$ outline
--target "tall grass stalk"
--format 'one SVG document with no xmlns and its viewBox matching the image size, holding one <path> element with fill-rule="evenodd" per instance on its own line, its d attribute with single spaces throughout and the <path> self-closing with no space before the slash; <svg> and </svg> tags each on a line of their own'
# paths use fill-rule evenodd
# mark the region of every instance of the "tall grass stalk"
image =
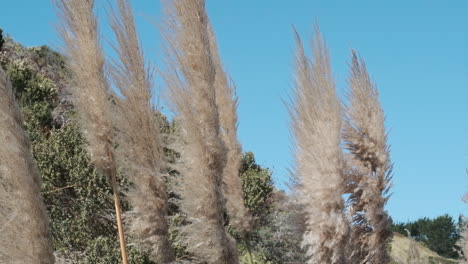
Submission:
<svg viewBox="0 0 468 264">
<path fill-rule="evenodd" d="M 242 148 L 238 140 L 237 133 L 237 126 L 238 122 L 237 113 L 237 107 L 238 101 L 235 93 L 236 89 L 235 85 L 230 80 L 223 68 L 219 54 L 215 35 L 210 23 L 208 29 L 210 44 L 211 56 L 216 72 L 214 86 L 215 84 L 216 103 L 219 110 L 219 115 L 222 138 L 227 148 L 227 162 L 223 172 L 224 190 L 227 201 L 227 209 L 230 216 L 230 224 L 239 232 L 245 236 L 252 228 L 252 217 L 244 203 L 241 180 L 239 171 L 242 160 Z"/>
<path fill-rule="evenodd" d="M 462 217 L 462 221 L 460 229 L 460 238 L 456 245 L 459 247 L 459 253 L 461 257 L 461 259 L 460 264 L 468 264 L 468 218 L 463 216 Z M 463 201 L 468 204 L 468 194 L 463 195 Z"/>
<path fill-rule="evenodd" d="M 21 264 L 25 263 L 38 264 L 50 264 L 55 262 L 49 239 L 48 217 L 40 193 L 41 180 L 39 172 L 32 155 L 30 143 L 23 126 L 23 118 L 15 99 L 11 84 L 5 72 L 0 67 L 0 188 L 0 263 Z"/>
<path fill-rule="evenodd" d="M 289 108 L 292 121 L 291 127 L 294 138 L 294 149 L 295 165 L 293 173 L 293 178 L 299 201 L 303 208 L 306 219 L 305 232 L 303 236 L 303 243 L 307 250 L 309 258 L 308 263 L 338 264 L 345 263 L 345 249 L 349 227 L 343 213 L 344 209 L 344 202 L 342 196 L 344 192 L 344 180 L 342 172 L 343 164 L 342 152 L 340 148 L 341 110 L 340 103 L 337 97 L 331 70 L 329 52 L 317 26 L 315 26 L 315 36 L 312 42 L 312 49 L 313 59 L 309 60 L 305 54 L 303 43 L 296 32 L 296 40 L 294 96 Z"/>
<path fill-rule="evenodd" d="M 160 132 L 155 108 L 151 102 L 152 98 L 152 88 L 153 82 L 151 69 L 146 65 L 137 34 L 131 7 L 128 0 L 117 0 L 118 6 L 118 11 L 112 10 L 111 15 L 111 25 L 117 40 L 116 51 L 119 57 L 119 61 L 114 63 L 111 69 L 111 75 L 123 98 L 116 101 L 120 111 L 116 117 L 119 131 L 117 156 L 133 184 L 130 190 L 127 194 L 132 210 L 125 215 L 129 223 L 129 230 L 132 237 L 140 246 L 150 253 L 151 259 L 159 263 L 164 263 L 174 260 L 174 256 L 168 236 L 168 200 L 165 189 L 165 183 L 161 173 L 162 157 L 163 153 Z"/>
<path fill-rule="evenodd" d="M 350 76 L 348 81 L 350 89 L 348 96 L 349 104 L 346 109 L 345 120 L 343 135 L 345 145 L 349 152 L 348 167 L 352 173 L 349 178 L 350 210 L 353 216 L 353 227 L 351 243 L 354 244 L 351 255 L 357 257 L 353 262 L 358 263 L 389 263 L 390 259 L 387 252 L 387 247 L 392 237 L 391 226 L 392 220 L 384 209 L 389 197 L 388 193 L 391 187 L 392 164 L 390 160 L 390 152 L 387 143 L 387 135 L 384 125 L 384 114 L 378 98 L 378 91 L 375 85 L 371 80 L 364 63 L 353 50 L 350 68 Z"/>
<path fill-rule="evenodd" d="M 220 130 L 219 111 L 216 99 L 216 67 L 213 61 L 208 26 L 208 18 L 206 13 L 204 0 L 178 0 L 174 1 L 164 0 L 165 14 L 165 26 L 164 35 L 167 41 L 167 55 L 168 73 L 165 78 L 169 91 L 169 96 L 179 120 L 184 141 L 179 149 L 181 158 L 178 169 L 183 177 L 180 187 L 182 198 L 181 207 L 188 217 L 189 224 L 182 229 L 187 239 L 187 250 L 204 261 L 215 264 L 239 263 L 235 242 L 226 231 L 224 225 L 224 213 L 226 209 L 226 202 L 223 191 L 223 174 L 227 158 L 227 149 L 223 141 L 222 134 Z"/>
<path fill-rule="evenodd" d="M 463 264 L 468 264 L 468 229 L 467 224 L 468 226 L 468 221 L 466 217 L 463 217 L 463 226 L 461 227 L 460 234 L 460 238 L 458 242 L 457 240 L 457 245 L 460 249 L 461 261 L 458 263 Z"/>
<path fill-rule="evenodd" d="M 127 256 L 121 216 L 121 212 L 117 179 L 117 168 L 114 150 L 114 133 L 112 107 L 110 102 L 111 92 L 104 71 L 104 58 L 100 43 L 96 17 L 93 12 L 94 0 L 54 0 L 60 20 L 58 31 L 64 43 L 64 51 L 68 58 L 69 66 L 74 75 L 74 80 L 72 93 L 74 97 L 76 106 L 79 111 L 82 128 L 88 143 L 87 147 L 90 154 L 91 160 L 98 170 L 108 177 L 113 190 L 113 197 L 115 208 L 119 239 L 123 263 L 127 264 Z"/>
</svg>

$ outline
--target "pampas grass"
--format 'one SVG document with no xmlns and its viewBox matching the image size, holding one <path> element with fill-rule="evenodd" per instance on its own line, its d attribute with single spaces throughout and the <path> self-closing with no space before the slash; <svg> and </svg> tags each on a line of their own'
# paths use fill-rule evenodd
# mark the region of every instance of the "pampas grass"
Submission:
<svg viewBox="0 0 468 264">
<path fill-rule="evenodd" d="M 390 260 L 386 248 L 392 237 L 391 226 L 391 220 L 384 208 L 389 197 L 388 192 L 391 186 L 391 177 L 392 167 L 386 133 L 384 125 L 384 114 L 379 101 L 377 87 L 372 83 L 364 63 L 353 50 L 349 81 L 350 91 L 348 96 L 349 100 L 349 105 L 346 109 L 345 124 L 343 130 L 343 136 L 346 147 L 350 153 L 348 166 L 351 171 L 349 181 L 352 186 L 348 186 L 350 194 L 350 209 L 353 216 L 353 229 L 351 242 L 355 245 L 351 254 L 358 257 L 358 263 L 388 263 Z"/>
<path fill-rule="evenodd" d="M 456 246 L 460 247 L 459 248 L 459 252 L 460 256 L 462 256 L 460 264 L 468 264 L 468 218 L 464 216 L 462 216 L 462 220 L 461 222 L 462 226 L 460 228 L 460 238 L 457 242 Z M 468 204 L 468 194 L 463 195 L 463 201 Z"/>
<path fill-rule="evenodd" d="M 41 178 L 31 152 L 31 146 L 23 127 L 23 117 L 15 100 L 11 84 L 8 79 L 6 74 L 0 67 L 0 146 L 0 201 L 0 263 L 19 264 L 29 263 L 34 264 L 49 264 L 54 263 L 54 257 L 49 242 L 49 236 L 48 217 L 40 193 Z"/>
<path fill-rule="evenodd" d="M 116 153 L 119 160 L 125 169 L 133 185 L 127 194 L 132 210 L 126 213 L 126 220 L 128 220 L 130 234 L 139 246 L 149 252 L 151 259 L 159 263 L 164 263 L 174 260 L 174 255 L 168 237 L 168 224 L 167 217 L 168 211 L 167 198 L 164 181 L 161 174 L 162 151 L 160 132 L 155 110 L 151 102 L 152 75 L 150 69 L 146 66 L 137 35 L 132 10 L 128 0 L 118 0 L 118 12 L 112 11 L 111 24 L 118 42 L 116 49 L 119 56 L 119 62 L 114 64 L 111 70 L 111 75 L 123 98 L 116 101 L 120 109 L 117 117 L 117 126 L 119 130 L 119 147 Z"/>
<path fill-rule="evenodd" d="M 463 217 L 463 226 L 461 227 L 460 234 L 460 238 L 456 245 L 460 248 L 459 252 L 462 257 L 460 264 L 468 264 L 468 229 L 467 224 L 468 226 L 468 221 L 466 217 Z"/>
<path fill-rule="evenodd" d="M 303 244 L 308 248 L 307 252 L 309 259 L 307 263 L 319 264 L 345 263 L 345 249 L 349 227 L 343 213 L 344 209 L 344 202 L 342 196 L 344 192 L 344 181 L 342 173 L 343 163 L 342 153 L 340 147 L 340 132 L 341 126 L 340 103 L 337 97 L 331 70 L 329 52 L 316 25 L 315 30 L 315 37 L 312 42 L 312 49 L 313 59 L 309 60 L 306 56 L 300 37 L 296 32 L 296 41 L 297 47 L 295 59 L 294 99 L 289 108 L 292 121 L 292 132 L 295 141 L 294 150 L 295 164 L 293 176 L 298 197 L 303 209 L 306 220 L 303 238 Z"/>
<path fill-rule="evenodd" d="M 210 24 L 208 30 L 212 60 L 214 64 L 216 72 L 214 86 L 215 84 L 216 102 L 219 111 L 219 115 L 222 138 L 227 148 L 227 162 L 223 172 L 224 190 L 227 201 L 227 209 L 230 216 L 230 224 L 239 232 L 245 234 L 251 230 L 252 226 L 252 216 L 244 204 L 241 179 L 239 171 L 242 160 L 242 148 L 237 137 L 237 98 L 235 94 L 236 89 L 234 85 L 228 78 L 226 73 L 223 69 L 220 58 L 218 53 L 218 49 L 214 32 Z"/>
<path fill-rule="evenodd" d="M 107 176 L 111 183 L 113 190 L 113 196 L 115 205 L 118 231 L 123 263 L 127 264 L 127 257 L 121 217 L 120 203 L 118 194 L 117 177 L 117 168 L 114 151 L 114 129 L 112 119 L 112 107 L 110 102 L 111 92 L 104 71 L 104 58 L 100 44 L 96 18 L 93 12 L 94 0 L 54 0 L 61 22 L 58 30 L 65 44 L 64 51 L 69 59 L 69 66 L 74 75 L 74 88 L 72 92 L 75 100 L 74 102 L 80 114 L 81 125 L 88 144 L 87 146 L 92 162 L 100 172 Z"/>
<path fill-rule="evenodd" d="M 180 122 L 182 135 L 185 142 L 180 146 L 181 159 L 178 169 L 183 176 L 180 188 L 182 197 L 181 208 L 187 215 L 190 223 L 182 230 L 187 240 L 188 251 L 204 261 L 215 264 L 239 263 L 234 240 L 227 233 L 224 226 L 225 198 L 223 192 L 223 174 L 227 157 L 227 149 L 223 141 L 220 129 L 219 112 L 217 104 L 215 83 L 216 75 L 216 67 L 213 61 L 208 26 L 208 19 L 205 9 L 205 0 L 178 0 L 174 1 L 164 0 L 166 29 L 164 33 L 168 43 L 167 50 L 167 56 L 169 72 L 165 77 L 169 90 L 169 95 Z"/>
</svg>

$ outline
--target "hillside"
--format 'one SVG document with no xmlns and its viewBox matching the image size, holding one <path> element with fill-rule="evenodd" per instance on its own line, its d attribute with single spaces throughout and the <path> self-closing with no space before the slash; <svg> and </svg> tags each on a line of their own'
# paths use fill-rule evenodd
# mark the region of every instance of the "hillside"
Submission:
<svg viewBox="0 0 468 264">
<path fill-rule="evenodd" d="M 438 254 L 432 251 L 420 243 L 412 241 L 407 237 L 395 232 L 394 234 L 394 238 L 391 245 L 391 256 L 393 261 L 392 264 L 444 264 L 457 263 L 457 261 L 439 256 Z M 419 256 L 420 260 L 412 263 L 409 262 L 411 249 L 411 243 L 414 243 L 414 248 Z"/>
</svg>

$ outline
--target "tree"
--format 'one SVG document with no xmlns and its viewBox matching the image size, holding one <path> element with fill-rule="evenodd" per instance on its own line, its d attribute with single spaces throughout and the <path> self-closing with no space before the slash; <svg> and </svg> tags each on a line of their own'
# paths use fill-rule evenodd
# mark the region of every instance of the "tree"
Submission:
<svg viewBox="0 0 468 264">
<path fill-rule="evenodd" d="M 240 173 L 242 180 L 242 187 L 244 195 L 244 203 L 254 217 L 252 232 L 249 233 L 249 239 L 253 257 L 255 262 L 259 264 L 267 263 L 271 264 L 294 263 L 304 263 L 307 258 L 304 250 L 301 246 L 303 227 L 301 210 L 294 200 L 283 191 L 276 190 L 273 184 L 272 173 L 268 168 L 265 168 L 256 162 L 253 152 L 246 152 L 243 155 Z M 241 253 L 241 263 L 248 263 L 247 252 L 245 241 L 239 239 L 238 243 Z M 233 232 L 234 237 L 239 238 L 237 234 Z"/>
<path fill-rule="evenodd" d="M 243 154 L 242 161 L 239 171 L 242 182 L 242 189 L 244 197 L 244 203 L 251 213 L 256 219 L 257 226 L 261 224 L 264 220 L 264 217 L 269 213 L 272 206 L 271 199 L 274 193 L 274 188 L 271 171 L 267 168 L 263 168 L 256 162 L 254 154 L 251 152 L 247 152 Z"/>
</svg>

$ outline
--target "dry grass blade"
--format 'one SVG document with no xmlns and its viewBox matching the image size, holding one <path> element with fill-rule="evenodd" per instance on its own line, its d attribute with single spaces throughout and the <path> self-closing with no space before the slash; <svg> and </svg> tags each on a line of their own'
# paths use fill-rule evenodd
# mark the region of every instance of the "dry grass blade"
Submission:
<svg viewBox="0 0 468 264">
<path fill-rule="evenodd" d="M 350 92 L 349 97 L 349 104 L 347 108 L 343 136 L 346 146 L 350 153 L 350 160 L 354 161 L 347 166 L 353 171 L 354 177 L 352 187 L 348 188 L 350 192 L 350 207 L 354 215 L 353 236 L 358 245 L 353 248 L 360 253 L 353 252 L 353 255 L 361 255 L 359 263 L 386 263 L 390 261 L 386 248 L 392 237 L 391 226 L 391 220 L 384 208 L 389 197 L 388 192 L 391 186 L 391 179 L 392 165 L 390 161 L 390 155 L 384 123 L 384 114 L 379 102 L 377 88 L 372 82 L 366 69 L 364 62 L 358 58 L 354 51 L 352 55 L 351 72 L 349 79 Z"/>
<path fill-rule="evenodd" d="M 224 188 L 227 201 L 227 207 L 228 213 L 231 217 L 231 225 L 238 231 L 245 234 L 251 230 L 252 226 L 252 216 L 244 204 L 241 179 L 239 173 L 242 157 L 242 149 L 237 137 L 237 98 L 235 95 L 235 87 L 233 83 L 229 81 L 226 73 L 223 69 L 220 57 L 218 53 L 218 49 L 214 32 L 209 23 L 208 27 L 212 60 L 216 69 L 215 82 L 216 102 L 219 110 L 219 114 L 222 138 L 228 150 L 227 155 L 227 162 L 223 172 Z"/>
<path fill-rule="evenodd" d="M 460 229 L 460 238 L 456 245 L 459 247 L 459 253 L 462 257 L 460 264 L 468 264 L 468 218 L 463 216 L 462 219 L 462 226 Z M 468 204 L 468 194 L 463 195 L 463 201 Z"/>
<path fill-rule="evenodd" d="M 297 183 L 295 187 L 306 218 L 306 229 L 303 239 L 304 246 L 308 247 L 309 263 L 345 263 L 344 250 L 348 232 L 348 224 L 343 214 L 344 204 L 342 197 L 344 190 L 344 180 L 342 174 L 342 153 L 340 147 L 340 132 L 341 126 L 340 103 L 337 97 L 331 71 L 329 54 L 317 26 L 315 32 L 315 37 L 312 43 L 313 60 L 311 61 L 306 57 L 301 39 L 296 32 L 297 47 L 295 60 L 296 70 L 294 92 L 294 99 L 289 108 L 292 121 L 292 132 L 295 142 L 295 164 L 293 179 Z"/>
<path fill-rule="evenodd" d="M 460 252 L 459 252 L 462 257 L 460 264 L 468 264 L 468 221 L 466 217 L 463 217 L 463 226 L 460 231 L 460 238 L 458 242 L 457 241 L 457 245 L 460 249 Z"/>
<path fill-rule="evenodd" d="M 417 246 L 417 241 L 414 239 L 413 239 L 409 230 L 406 230 L 407 234 L 408 232 L 408 237 L 410 241 L 409 243 L 408 254 L 406 261 L 406 263 L 411 264 L 423 264 L 427 263 L 428 260 L 423 258 L 421 255 Z"/>
<path fill-rule="evenodd" d="M 120 214 L 121 214 L 117 183 L 117 168 L 115 160 L 113 144 L 114 140 L 113 136 L 114 132 L 111 112 L 112 108 L 110 101 L 111 93 L 104 71 L 104 56 L 100 44 L 97 22 L 93 12 L 94 0 L 54 0 L 60 20 L 59 32 L 65 45 L 64 52 L 68 57 L 69 66 L 74 74 L 74 82 L 75 88 L 72 92 L 76 106 L 79 111 L 82 128 L 87 141 L 91 160 L 96 167 L 109 178 L 113 189 L 117 220 L 123 263 L 127 264 L 127 258 Z"/>
<path fill-rule="evenodd" d="M 238 263 L 238 258 L 234 241 L 227 233 L 224 226 L 225 199 L 223 194 L 222 177 L 226 162 L 227 150 L 223 142 L 219 122 L 219 113 L 216 101 L 215 81 L 216 69 L 212 57 L 208 29 L 208 20 L 205 10 L 205 2 L 201 0 L 183 0 L 171 1 L 165 0 L 165 13 L 166 30 L 164 34 L 168 43 L 168 63 L 169 73 L 164 77 L 169 88 L 169 95 L 180 120 L 184 142 L 179 150 L 182 157 L 178 169 L 184 177 L 181 183 L 182 208 L 189 218 L 190 224 L 183 230 L 187 237 L 189 251 L 206 262 L 215 264 Z"/>
<path fill-rule="evenodd" d="M 130 233 L 139 246 L 148 251 L 152 260 L 162 264 L 174 260 L 174 255 L 168 237 L 168 223 L 167 219 L 168 207 L 164 181 L 161 174 L 162 150 L 159 128 L 156 112 L 151 102 L 152 77 L 150 70 L 146 67 L 136 31 L 132 10 L 128 0 L 118 0 L 118 12 L 113 9 L 111 23 L 118 42 L 116 50 L 120 60 L 111 67 L 111 75 L 123 98 L 116 101 L 120 111 L 116 117 L 119 133 L 119 147 L 116 154 L 133 184 L 127 195 L 132 210 L 126 214 Z"/>
<path fill-rule="evenodd" d="M 49 264 L 54 262 L 54 257 L 49 242 L 49 236 L 48 217 L 40 193 L 41 178 L 31 152 L 30 143 L 23 128 L 23 117 L 15 100 L 11 84 L 8 79 L 6 74 L 0 67 L 0 142 L 1 146 L 0 153 L 0 263 L 21 264 L 25 263 L 40 264 Z"/>
</svg>

